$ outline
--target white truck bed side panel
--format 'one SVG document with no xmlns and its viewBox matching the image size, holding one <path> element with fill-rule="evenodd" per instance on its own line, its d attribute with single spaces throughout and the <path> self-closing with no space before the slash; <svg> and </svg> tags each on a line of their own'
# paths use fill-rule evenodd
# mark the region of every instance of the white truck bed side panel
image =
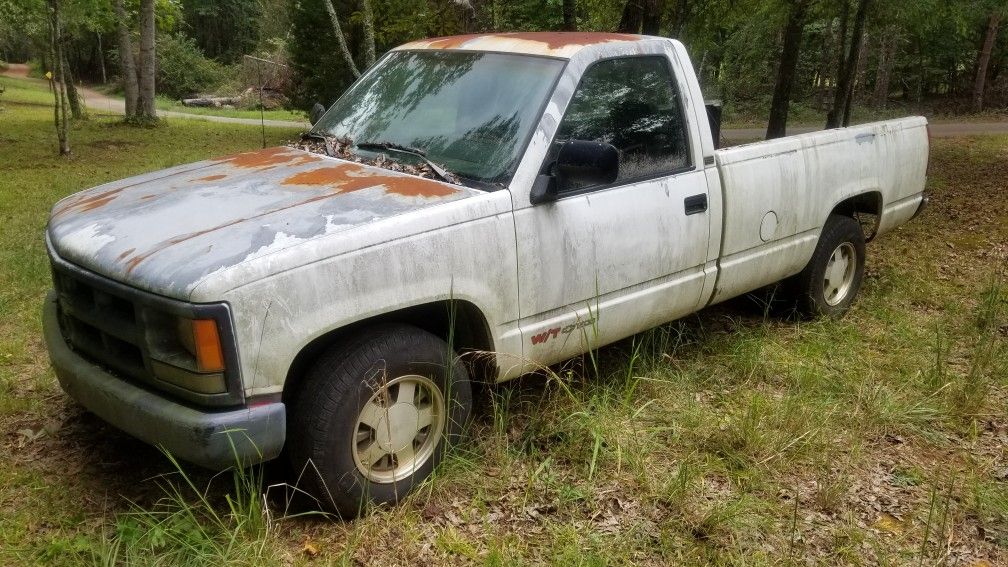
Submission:
<svg viewBox="0 0 1008 567">
<path fill-rule="evenodd" d="M 719 150 L 717 156 L 724 197 L 724 225 L 719 276 L 713 301 L 720 301 L 777 281 L 801 271 L 811 256 L 821 229 L 831 211 L 841 202 L 851 197 L 868 193 L 880 198 L 883 206 L 879 234 L 909 219 L 917 209 L 923 195 L 927 161 L 926 119 L 915 117 L 806 134 Z"/>
</svg>

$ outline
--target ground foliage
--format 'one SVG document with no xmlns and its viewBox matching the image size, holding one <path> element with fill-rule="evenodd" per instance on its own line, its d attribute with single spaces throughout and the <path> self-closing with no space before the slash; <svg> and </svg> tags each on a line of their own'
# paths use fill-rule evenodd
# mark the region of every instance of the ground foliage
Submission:
<svg viewBox="0 0 1008 567">
<path fill-rule="evenodd" d="M 237 73 L 236 68 L 226 66 L 204 55 L 199 49 L 195 41 L 181 34 L 163 34 L 158 41 L 158 87 L 159 93 L 176 100 L 193 97 L 200 94 L 214 92 L 216 88 L 234 79 Z"/>
</svg>

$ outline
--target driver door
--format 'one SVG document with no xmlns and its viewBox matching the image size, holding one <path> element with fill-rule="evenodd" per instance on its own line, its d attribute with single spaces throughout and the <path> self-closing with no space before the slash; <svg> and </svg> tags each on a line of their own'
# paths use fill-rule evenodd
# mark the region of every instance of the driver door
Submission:
<svg viewBox="0 0 1008 567">
<path fill-rule="evenodd" d="M 710 221 L 707 209 L 707 184 L 703 170 L 696 165 L 683 102 L 668 58 L 661 55 L 643 55 L 601 60 L 587 68 L 568 106 L 546 158 L 543 173 L 551 172 L 561 145 L 568 140 L 590 140 L 612 144 L 619 152 L 619 169 L 615 182 L 600 184 L 573 182 L 559 185 L 556 200 L 515 210 L 519 273 L 520 324 L 526 364 L 551 364 L 697 310 L 703 287 Z"/>
</svg>

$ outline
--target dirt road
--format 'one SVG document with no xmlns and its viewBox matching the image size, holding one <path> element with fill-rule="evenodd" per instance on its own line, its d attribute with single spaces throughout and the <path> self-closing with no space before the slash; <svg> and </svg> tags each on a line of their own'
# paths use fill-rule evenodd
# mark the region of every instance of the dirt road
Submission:
<svg viewBox="0 0 1008 567">
<path fill-rule="evenodd" d="M 1008 122 L 936 122 L 931 124 L 932 135 L 936 137 L 950 137 L 975 135 L 1008 134 Z M 87 87 L 79 86 L 78 90 L 82 95 L 88 108 L 116 114 L 124 112 L 124 100 L 111 97 Z M 159 110 L 158 115 L 164 117 L 207 120 L 213 122 L 247 124 L 257 126 L 261 124 L 259 119 L 228 117 Z M 765 128 L 743 128 L 739 129 L 723 129 L 722 136 L 728 143 L 738 143 L 762 139 L 765 133 Z M 41 81 L 40 79 L 28 79 L 28 66 L 24 64 L 11 64 L 3 74 L 8 76 Z M 265 126 L 307 128 L 308 122 L 277 120 L 265 120 Z M 796 126 L 787 130 L 789 135 L 811 132 L 822 129 L 817 126 Z"/>
<path fill-rule="evenodd" d="M 85 100 L 85 104 L 89 109 L 106 112 L 113 114 L 124 114 L 125 104 L 123 99 L 108 96 L 91 88 L 83 86 L 78 86 L 78 91 Z M 172 111 L 158 110 L 158 116 L 163 117 L 204 120 L 213 122 L 245 124 L 249 125 L 260 126 L 260 119 L 242 118 L 197 114 Z M 8 69 L 2 75 L 34 81 L 44 82 L 40 79 L 33 79 L 28 77 L 28 66 L 24 64 L 10 64 Z M 266 120 L 262 122 L 268 127 L 307 128 L 308 122 L 277 120 Z"/>
</svg>

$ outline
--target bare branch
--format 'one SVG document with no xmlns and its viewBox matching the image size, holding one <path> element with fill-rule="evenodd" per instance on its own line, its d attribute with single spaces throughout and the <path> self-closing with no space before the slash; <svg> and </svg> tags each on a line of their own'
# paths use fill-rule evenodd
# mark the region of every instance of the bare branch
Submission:
<svg viewBox="0 0 1008 567">
<path fill-rule="evenodd" d="M 324 4 L 331 21 L 341 53 L 348 67 L 355 78 L 359 78 L 360 74 L 347 45 L 346 40 L 341 28 L 337 14 L 331 0 L 324 0 Z"/>
</svg>

